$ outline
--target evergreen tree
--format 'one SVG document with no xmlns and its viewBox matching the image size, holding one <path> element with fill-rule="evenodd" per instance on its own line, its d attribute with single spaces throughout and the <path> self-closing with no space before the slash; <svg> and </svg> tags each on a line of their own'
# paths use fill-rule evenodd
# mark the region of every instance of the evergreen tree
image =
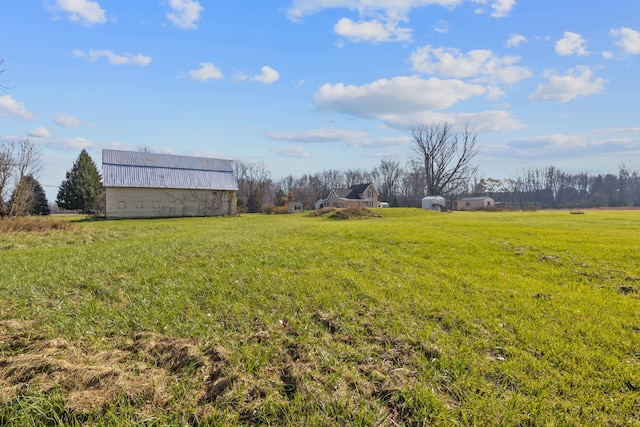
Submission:
<svg viewBox="0 0 640 427">
<path fill-rule="evenodd" d="M 49 215 L 50 211 L 44 190 L 38 181 L 31 175 L 25 175 L 15 188 L 13 192 L 9 204 L 11 216 L 38 215 Z"/>
<path fill-rule="evenodd" d="M 259 188 L 255 188 L 251 194 L 247 202 L 247 212 L 252 213 L 257 213 L 261 212 L 263 200 L 262 195 L 258 189 Z"/>
<path fill-rule="evenodd" d="M 33 179 L 32 185 L 34 197 L 34 204 L 29 214 L 36 215 L 48 215 L 51 213 L 45 191 L 43 189 L 40 183 L 35 179 L 30 176 L 27 177 Z"/>
<path fill-rule="evenodd" d="M 71 210 L 78 210 L 84 213 L 94 208 L 103 190 L 101 180 L 102 178 L 95 164 L 85 149 L 83 149 L 71 170 L 66 173 L 66 178 L 60 185 L 56 200 L 57 205 L 62 209 Z"/>
</svg>

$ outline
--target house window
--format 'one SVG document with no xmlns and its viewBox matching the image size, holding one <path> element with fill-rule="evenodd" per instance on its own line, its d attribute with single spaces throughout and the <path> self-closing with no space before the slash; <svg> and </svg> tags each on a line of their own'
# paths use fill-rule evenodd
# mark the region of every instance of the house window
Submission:
<svg viewBox="0 0 640 427">
<path fill-rule="evenodd" d="M 125 209 L 126 207 L 126 202 L 124 201 L 119 201 L 118 204 L 118 209 Z"/>
<path fill-rule="evenodd" d="M 160 203 L 158 201 L 154 201 L 153 204 L 153 208 L 155 209 L 159 209 L 160 207 Z"/>
<path fill-rule="evenodd" d="M 368 192 L 368 198 L 372 198 L 373 197 L 373 193 L 370 189 Z"/>
<path fill-rule="evenodd" d="M 465 206 L 469 207 L 471 205 L 470 202 L 466 202 L 465 205 Z"/>
<path fill-rule="evenodd" d="M 143 204 L 142 201 L 137 201 L 136 204 L 136 208 L 139 209 L 143 208 Z"/>
</svg>

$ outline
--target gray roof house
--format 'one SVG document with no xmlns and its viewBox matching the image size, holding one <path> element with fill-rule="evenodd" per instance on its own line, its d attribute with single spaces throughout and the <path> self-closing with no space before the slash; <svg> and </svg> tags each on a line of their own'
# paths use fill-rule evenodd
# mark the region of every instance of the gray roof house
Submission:
<svg viewBox="0 0 640 427">
<path fill-rule="evenodd" d="M 237 211 L 237 195 L 238 186 L 234 171 L 232 160 L 113 150 L 102 150 L 103 180 L 106 196 L 105 216 L 109 219 L 126 218 L 181 217 L 235 215 Z"/>
<path fill-rule="evenodd" d="M 329 207 L 345 208 L 360 207 L 366 207 L 370 208 L 374 207 L 378 207 L 378 197 L 379 195 L 372 183 L 352 185 L 350 188 L 346 189 L 333 188 L 326 199 L 319 200 L 316 204 L 316 208 Z"/>
</svg>

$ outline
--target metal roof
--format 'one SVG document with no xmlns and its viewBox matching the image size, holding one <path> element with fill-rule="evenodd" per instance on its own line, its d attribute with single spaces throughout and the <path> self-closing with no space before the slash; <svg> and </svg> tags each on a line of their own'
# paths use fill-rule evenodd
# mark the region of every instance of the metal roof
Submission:
<svg viewBox="0 0 640 427">
<path fill-rule="evenodd" d="M 183 189 L 227 190 L 238 190 L 238 185 L 234 173 L 232 160 L 169 155 L 115 150 L 102 150 L 104 187 L 168 188 Z"/>
</svg>

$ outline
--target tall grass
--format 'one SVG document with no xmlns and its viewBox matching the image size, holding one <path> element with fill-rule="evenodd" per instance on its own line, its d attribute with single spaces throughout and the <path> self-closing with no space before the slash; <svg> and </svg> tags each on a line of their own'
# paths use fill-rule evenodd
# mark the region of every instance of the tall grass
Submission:
<svg viewBox="0 0 640 427">
<path fill-rule="evenodd" d="M 325 217 L 246 215 L 240 217 L 87 222 L 56 234 L 0 234 L 0 322 L 0 364 L 37 350 L 36 345 L 63 338 L 95 365 L 98 351 L 122 351 L 119 367 L 135 380 L 141 372 L 155 372 L 169 395 L 152 405 L 134 399 L 124 389 L 99 407 L 73 408 L 63 386 L 46 391 L 34 379 L 22 393 L 7 394 L 0 405 L 0 424 L 29 419 L 46 425 L 47 418 L 106 425 L 117 423 L 179 424 L 362 425 L 636 425 L 640 423 L 640 267 L 639 259 L 640 211 L 587 211 L 585 215 L 569 215 L 569 211 L 440 213 L 409 209 L 378 209 L 383 218 L 339 222 Z M 184 353 L 186 347 L 200 353 L 192 368 L 174 368 L 164 362 Z M 139 338 L 142 330 L 174 341 L 161 348 Z"/>
</svg>

